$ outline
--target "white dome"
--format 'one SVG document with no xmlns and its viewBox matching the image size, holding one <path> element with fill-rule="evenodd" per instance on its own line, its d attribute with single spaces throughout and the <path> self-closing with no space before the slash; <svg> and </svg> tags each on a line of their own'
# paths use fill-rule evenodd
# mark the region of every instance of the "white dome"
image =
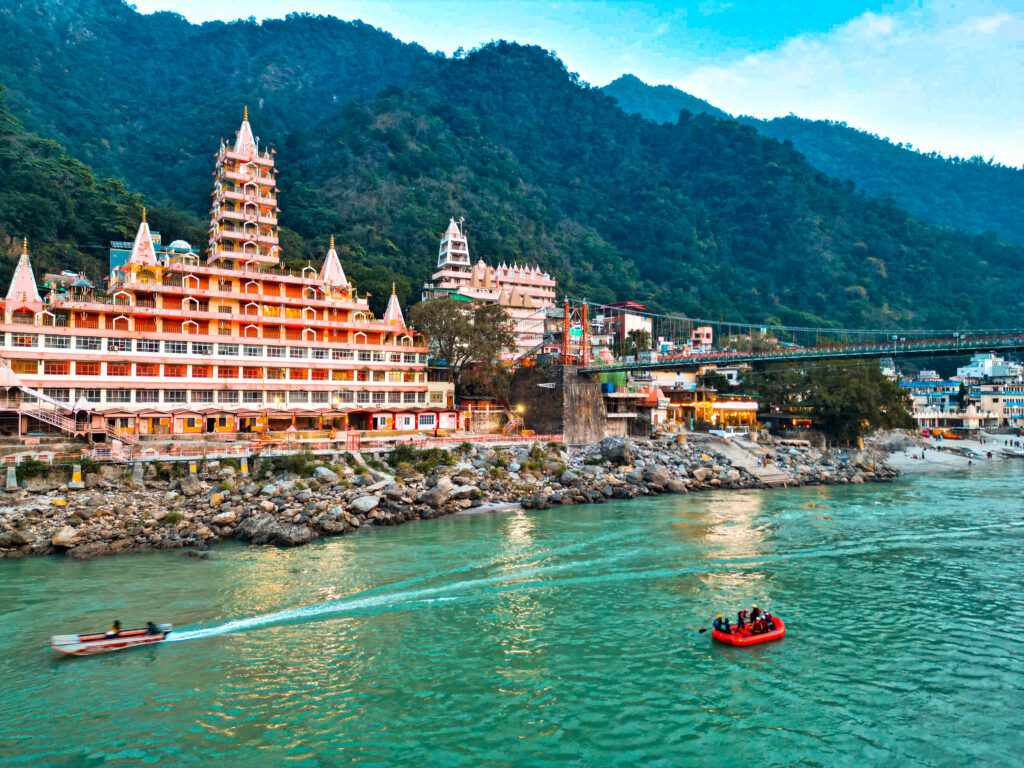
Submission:
<svg viewBox="0 0 1024 768">
<path fill-rule="evenodd" d="M 191 245 L 186 241 L 178 239 L 173 241 L 169 244 L 169 248 L 173 250 L 178 250 L 191 251 Z"/>
</svg>

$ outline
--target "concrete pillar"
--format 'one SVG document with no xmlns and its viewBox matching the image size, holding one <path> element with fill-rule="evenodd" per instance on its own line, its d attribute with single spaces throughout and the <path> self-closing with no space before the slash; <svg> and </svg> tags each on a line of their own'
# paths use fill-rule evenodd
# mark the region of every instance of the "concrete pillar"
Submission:
<svg viewBox="0 0 1024 768">
<path fill-rule="evenodd" d="M 79 464 L 74 464 L 73 467 L 72 478 L 68 485 L 69 489 L 84 489 L 85 487 L 83 480 L 81 465 Z"/>
<path fill-rule="evenodd" d="M 142 484 L 145 478 L 145 468 L 142 462 L 133 463 L 132 478 L 135 483 Z"/>
<path fill-rule="evenodd" d="M 243 474 L 249 474 L 249 470 L 248 461 L 247 457 L 242 457 L 240 461 L 240 472 Z"/>
<path fill-rule="evenodd" d="M 7 467 L 6 490 L 11 491 L 17 490 L 19 486 L 18 487 L 16 468 L 12 466 Z"/>
<path fill-rule="evenodd" d="M 193 461 L 189 463 L 189 473 L 192 477 L 197 475 L 197 463 Z"/>
</svg>

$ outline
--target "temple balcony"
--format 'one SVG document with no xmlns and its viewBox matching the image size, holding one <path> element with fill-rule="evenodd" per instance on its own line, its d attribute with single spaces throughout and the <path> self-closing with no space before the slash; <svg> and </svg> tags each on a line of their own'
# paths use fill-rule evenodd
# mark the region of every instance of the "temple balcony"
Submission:
<svg viewBox="0 0 1024 768">
<path fill-rule="evenodd" d="M 274 186 L 276 182 L 275 178 L 269 174 L 253 174 L 232 170 L 224 170 L 222 174 L 222 178 L 228 179 L 244 183 L 252 182 L 262 186 Z"/>
<path fill-rule="evenodd" d="M 254 162 L 259 165 L 269 168 L 274 167 L 274 161 L 273 157 L 265 157 L 260 153 L 248 153 L 236 152 L 232 149 L 224 148 L 218 155 L 218 161 L 229 160 L 234 160 L 244 162 Z"/>
<path fill-rule="evenodd" d="M 234 190 L 222 189 L 216 197 L 218 201 L 231 200 L 244 203 L 249 202 L 270 207 L 276 207 L 276 199 L 272 197 L 261 196 Z"/>
<path fill-rule="evenodd" d="M 213 234 L 211 239 L 215 242 L 224 239 L 228 239 L 238 242 L 256 242 L 269 245 L 278 245 L 278 236 L 256 233 L 251 229 L 247 230 L 242 228 L 234 227 L 224 227 L 222 226 Z"/>
<path fill-rule="evenodd" d="M 221 208 L 217 214 L 217 218 L 229 219 L 233 221 L 248 222 L 252 222 L 263 225 L 277 227 L 277 216 L 270 214 L 265 214 L 257 215 L 252 213 Z"/>
</svg>

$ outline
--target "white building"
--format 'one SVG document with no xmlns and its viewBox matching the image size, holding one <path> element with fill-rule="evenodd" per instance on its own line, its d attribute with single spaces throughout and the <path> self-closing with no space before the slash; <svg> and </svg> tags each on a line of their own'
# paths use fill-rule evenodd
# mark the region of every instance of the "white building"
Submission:
<svg viewBox="0 0 1024 768">
<path fill-rule="evenodd" d="M 957 368 L 957 377 L 963 380 L 971 380 L 1020 377 L 1024 372 L 1024 366 L 1010 361 L 991 353 L 982 353 L 974 355 L 968 365 Z"/>
</svg>

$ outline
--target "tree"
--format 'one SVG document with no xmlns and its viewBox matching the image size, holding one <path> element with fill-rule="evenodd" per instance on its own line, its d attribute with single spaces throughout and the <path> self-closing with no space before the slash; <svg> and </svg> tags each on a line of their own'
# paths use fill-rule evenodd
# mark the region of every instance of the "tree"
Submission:
<svg viewBox="0 0 1024 768">
<path fill-rule="evenodd" d="M 708 389 L 712 389 L 716 391 L 722 391 L 730 388 L 731 386 L 727 377 L 717 371 L 710 370 L 703 373 L 698 376 L 698 384 L 701 388 Z"/>
<path fill-rule="evenodd" d="M 634 354 L 638 354 L 642 352 L 649 351 L 651 347 L 651 333 L 645 329 L 633 329 L 628 332 L 627 336 L 630 350 Z"/>
<path fill-rule="evenodd" d="M 435 359 L 451 370 L 457 392 L 461 393 L 463 372 L 468 363 L 497 364 L 503 353 L 514 345 L 513 324 L 505 308 L 499 305 L 468 304 L 449 298 L 443 298 L 419 303 L 410 310 L 410 323 L 427 336 Z"/>
</svg>

